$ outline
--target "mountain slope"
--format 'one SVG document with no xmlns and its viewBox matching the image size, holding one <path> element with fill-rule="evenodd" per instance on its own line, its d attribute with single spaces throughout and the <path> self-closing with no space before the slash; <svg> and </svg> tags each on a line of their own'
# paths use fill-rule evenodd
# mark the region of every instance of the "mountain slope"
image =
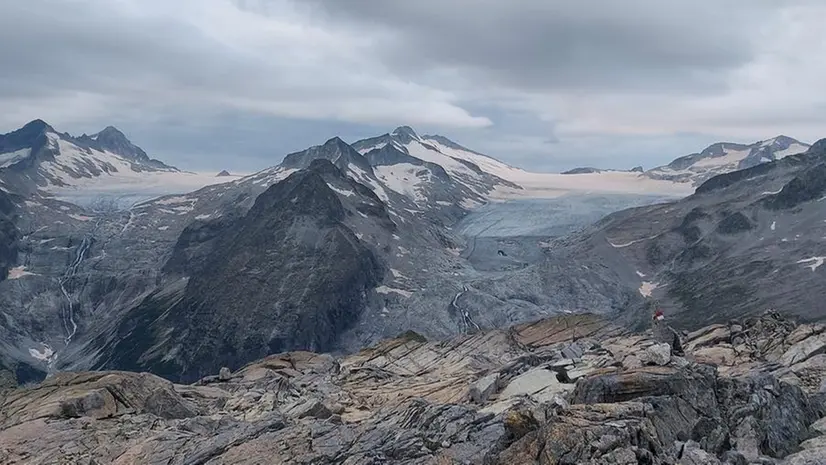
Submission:
<svg viewBox="0 0 826 465">
<path fill-rule="evenodd" d="M 647 171 L 645 175 L 653 179 L 669 180 L 698 186 L 703 182 L 719 174 L 750 168 L 759 164 L 779 160 L 785 157 L 805 152 L 810 146 L 793 139 L 782 135 L 765 141 L 760 141 L 749 145 L 729 143 L 716 143 L 697 153 L 678 158 L 669 164 Z"/>
<path fill-rule="evenodd" d="M 394 232 L 395 226 L 380 200 L 367 188 L 343 176 L 339 170 L 326 160 L 316 159 L 307 169 L 296 173 L 261 194 L 247 214 L 236 222 L 214 227 L 211 247 L 202 247 L 204 235 L 192 236 L 193 226 L 184 231 L 166 268 L 171 287 L 177 288 L 176 274 L 188 279 L 184 289 L 175 296 L 162 291 L 135 308 L 121 326 L 104 366 L 149 369 L 173 378 L 194 380 L 223 366 L 239 366 L 252 359 L 287 349 L 331 350 L 340 332 L 358 320 L 365 303 L 366 292 L 377 286 L 382 274 L 378 260 L 345 223 L 352 221 L 368 223 L 388 236 Z"/>
<path fill-rule="evenodd" d="M 18 257 L 18 240 L 20 235 L 15 223 L 16 207 L 12 200 L 11 196 L 0 189 L 0 281 L 5 280 L 10 273 L 10 269 L 17 263 Z"/>
<path fill-rule="evenodd" d="M 821 273 L 825 272 L 826 238 L 826 144 L 825 140 L 817 143 L 805 153 L 711 178 L 699 187 L 696 194 L 676 202 L 637 208 L 613 214 L 580 234 L 550 242 L 545 271 L 550 267 L 563 275 L 582 274 L 584 269 L 601 270 L 589 278 L 589 283 L 621 283 L 626 289 L 636 289 L 644 301 L 623 309 L 630 320 L 645 321 L 647 309 L 657 301 L 674 323 L 689 328 L 716 321 L 722 316 L 737 317 L 773 309 L 811 320 L 823 320 L 819 302 L 826 289 Z M 605 312 L 617 310 L 603 307 Z M 603 297 L 619 295 L 612 292 Z"/>
</svg>

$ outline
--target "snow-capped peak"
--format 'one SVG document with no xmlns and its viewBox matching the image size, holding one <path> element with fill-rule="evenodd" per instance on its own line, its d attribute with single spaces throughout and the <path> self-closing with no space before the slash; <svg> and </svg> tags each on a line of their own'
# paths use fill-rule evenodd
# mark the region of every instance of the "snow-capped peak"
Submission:
<svg viewBox="0 0 826 465">
<path fill-rule="evenodd" d="M 678 158 L 667 165 L 655 168 L 644 174 L 650 178 L 690 183 L 696 186 L 714 176 L 732 171 L 749 168 L 760 164 L 770 162 L 807 151 L 810 146 L 787 136 L 780 135 L 773 138 L 751 144 L 725 143 L 717 143 L 708 147 L 701 152 Z"/>
<path fill-rule="evenodd" d="M 399 126 L 390 134 L 397 137 L 408 138 L 414 140 L 420 140 L 420 138 L 413 128 L 409 126 Z"/>
<path fill-rule="evenodd" d="M 131 191 L 136 185 L 142 188 L 151 183 L 151 173 L 168 173 L 174 177 L 180 171 L 157 160 L 152 159 L 139 147 L 130 142 L 122 132 L 110 126 L 93 136 L 83 135 L 78 138 L 66 133 L 60 133 L 42 120 L 34 120 L 18 130 L 0 136 L 0 182 L 9 189 L 24 195 L 36 192 L 75 196 L 79 195 L 90 196 L 94 191 L 109 192 L 123 192 L 126 185 Z M 162 184 L 170 183 L 170 176 L 163 176 Z M 194 183 L 186 182 L 187 187 Z"/>
</svg>

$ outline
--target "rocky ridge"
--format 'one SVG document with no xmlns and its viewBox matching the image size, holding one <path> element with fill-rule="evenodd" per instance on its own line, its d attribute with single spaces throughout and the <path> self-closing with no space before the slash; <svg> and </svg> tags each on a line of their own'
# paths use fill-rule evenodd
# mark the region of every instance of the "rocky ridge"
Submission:
<svg viewBox="0 0 826 465">
<path fill-rule="evenodd" d="M 0 462 L 11 464 L 97 463 L 126 464 L 512 464 L 810 464 L 826 459 L 824 402 L 820 384 L 826 371 L 826 325 L 794 323 L 772 313 L 709 327 L 682 336 L 682 349 L 674 345 L 669 328 L 660 326 L 637 335 L 592 315 L 567 316 L 431 343 L 412 331 L 344 358 L 299 351 L 272 355 L 233 372 L 224 369 L 191 385 L 176 385 L 152 375 L 125 372 L 61 373 L 32 388 L 6 391 L 0 399 Z"/>
<path fill-rule="evenodd" d="M 786 136 L 781 135 L 770 139 L 750 144 L 743 144 L 722 142 L 713 144 L 700 152 L 684 156 L 676 159 L 667 165 L 654 168 L 645 172 L 644 175 L 652 179 L 668 180 L 698 186 L 712 177 L 734 171 L 747 169 L 763 164 L 779 160 L 789 156 L 805 152 L 811 146 Z"/>
</svg>

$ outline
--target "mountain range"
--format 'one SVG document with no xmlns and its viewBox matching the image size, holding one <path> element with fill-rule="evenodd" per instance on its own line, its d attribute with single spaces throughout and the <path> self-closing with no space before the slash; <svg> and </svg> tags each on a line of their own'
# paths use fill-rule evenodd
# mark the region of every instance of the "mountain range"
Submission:
<svg viewBox="0 0 826 465">
<path fill-rule="evenodd" d="M 634 327 L 646 318 L 655 298 L 673 316 L 676 324 L 689 328 L 735 314 L 745 315 L 780 306 L 814 320 L 823 256 L 822 242 L 823 142 L 809 147 L 786 138 L 760 143 L 741 149 L 725 143 L 668 165 L 690 173 L 669 179 L 660 168 L 646 172 L 530 173 L 464 147 L 442 136 L 420 136 L 410 127 L 350 144 L 338 138 L 286 156 L 281 164 L 244 177 L 210 175 L 206 187 L 166 195 L 145 191 L 128 203 L 102 208 L 87 198 L 128 180 L 164 179 L 166 188 L 183 189 L 204 179 L 151 159 L 113 127 L 91 136 L 71 137 L 38 120 L 0 138 L 0 239 L 0 313 L 0 364 L 22 384 L 58 371 L 86 369 L 123 369 L 154 372 L 174 381 L 195 381 L 226 366 L 233 368 L 275 352 L 299 349 L 349 353 L 411 329 L 429 338 L 443 338 L 573 312 L 608 313 Z M 640 207 L 616 213 L 591 226 L 583 219 L 564 236 L 517 234 L 490 240 L 461 233 L 457 226 L 479 207 L 503 199 L 572 195 L 630 196 L 609 208 Z M 741 163 L 754 165 L 738 172 Z"/>
</svg>

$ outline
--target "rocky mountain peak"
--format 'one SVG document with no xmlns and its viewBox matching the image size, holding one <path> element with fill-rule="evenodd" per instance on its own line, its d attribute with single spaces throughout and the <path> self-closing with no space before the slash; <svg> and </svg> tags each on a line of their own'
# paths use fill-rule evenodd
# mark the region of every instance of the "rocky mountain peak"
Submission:
<svg viewBox="0 0 826 465">
<path fill-rule="evenodd" d="M 350 165 L 354 165 L 365 172 L 372 173 L 372 168 L 367 160 L 351 146 L 338 137 L 333 137 L 320 146 L 315 146 L 299 152 L 295 152 L 287 155 L 281 165 L 286 168 L 293 169 L 302 169 L 310 167 L 316 159 L 324 159 L 329 161 L 343 171 L 347 171 Z"/>
<path fill-rule="evenodd" d="M 396 128 L 392 133 L 393 135 L 410 137 L 416 139 L 420 138 L 413 128 L 405 125 L 406 126 L 401 126 Z"/>
<path fill-rule="evenodd" d="M 43 145 L 45 142 L 45 134 L 48 132 L 54 132 L 53 128 L 43 120 L 38 119 L 28 123 L 21 128 L 4 135 L 0 133 L 0 153 L 7 152 L 11 152 L 27 148 L 33 149 Z"/>
<path fill-rule="evenodd" d="M 124 133 L 112 126 L 108 126 L 100 132 L 90 137 L 96 147 L 125 157 L 132 160 L 139 161 L 149 161 L 149 157 L 141 148 L 136 146 L 126 137 Z"/>
<path fill-rule="evenodd" d="M 19 131 L 24 133 L 31 134 L 39 134 L 43 132 L 54 131 L 54 129 L 49 124 L 44 121 L 40 119 L 35 119 L 22 127 Z"/>
<path fill-rule="evenodd" d="M 742 170 L 804 152 L 808 149 L 809 145 L 784 135 L 780 135 L 773 138 L 748 144 L 725 142 L 719 142 L 711 145 L 700 152 L 677 158 L 667 165 L 655 168 L 645 173 L 648 177 L 681 182 L 691 182 L 697 186 L 717 175 Z"/>
<path fill-rule="evenodd" d="M 411 142 L 416 141 L 420 141 L 421 139 L 415 131 L 411 127 L 407 126 L 400 126 L 393 131 L 390 135 L 390 137 L 398 142 L 403 145 L 409 144 Z"/>
</svg>

